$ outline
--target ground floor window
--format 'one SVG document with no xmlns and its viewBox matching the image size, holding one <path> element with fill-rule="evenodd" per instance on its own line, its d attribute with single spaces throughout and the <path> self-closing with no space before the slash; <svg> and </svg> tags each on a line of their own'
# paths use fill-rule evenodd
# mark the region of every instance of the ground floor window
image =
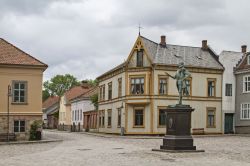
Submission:
<svg viewBox="0 0 250 166">
<path fill-rule="evenodd" d="M 121 108 L 118 108 L 118 120 L 117 127 L 121 127 Z"/>
<path fill-rule="evenodd" d="M 106 112 L 102 111 L 102 127 L 105 127 L 105 113 Z"/>
<path fill-rule="evenodd" d="M 210 128 L 215 128 L 215 122 L 216 120 L 215 119 L 216 109 L 214 108 L 207 108 L 207 127 Z"/>
<path fill-rule="evenodd" d="M 137 127 L 137 126 L 140 127 L 144 125 L 144 108 L 135 108 L 134 111 L 134 126 Z"/>
<path fill-rule="evenodd" d="M 14 132 L 25 132 L 25 121 L 23 120 L 15 120 L 14 123 Z"/>
<path fill-rule="evenodd" d="M 250 119 L 250 103 L 243 103 L 245 104 L 241 104 L 241 119 Z"/>
<path fill-rule="evenodd" d="M 165 126 L 166 124 L 166 119 L 165 110 L 163 109 L 159 109 L 159 121 L 158 125 L 161 126 Z"/>
<path fill-rule="evenodd" d="M 108 111 L 108 127 L 111 127 L 112 117 L 112 110 L 108 110 L 107 113 Z"/>
</svg>

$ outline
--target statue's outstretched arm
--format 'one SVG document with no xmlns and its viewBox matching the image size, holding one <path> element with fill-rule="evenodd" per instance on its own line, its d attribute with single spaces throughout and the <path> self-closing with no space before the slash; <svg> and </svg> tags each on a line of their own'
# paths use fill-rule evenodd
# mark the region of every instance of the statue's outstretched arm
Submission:
<svg viewBox="0 0 250 166">
<path fill-rule="evenodd" d="M 176 79 L 176 77 L 174 76 L 172 76 L 166 72 L 165 73 L 166 75 L 174 79 Z"/>
</svg>

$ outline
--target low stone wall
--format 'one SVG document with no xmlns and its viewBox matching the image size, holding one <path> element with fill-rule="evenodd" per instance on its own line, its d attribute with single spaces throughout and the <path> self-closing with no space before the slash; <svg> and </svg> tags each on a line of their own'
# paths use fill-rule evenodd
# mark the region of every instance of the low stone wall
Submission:
<svg viewBox="0 0 250 166">
<path fill-rule="evenodd" d="M 10 133 L 14 133 L 14 121 L 17 120 L 24 120 L 25 122 L 25 132 L 15 132 L 16 138 L 16 140 L 29 140 L 29 135 L 30 137 L 29 131 L 30 133 L 30 127 L 32 123 L 36 120 L 42 120 L 42 115 L 39 116 L 35 115 L 10 115 L 9 118 L 9 131 Z M 7 133 L 7 116 L 5 115 L 0 115 L 0 133 Z"/>
</svg>

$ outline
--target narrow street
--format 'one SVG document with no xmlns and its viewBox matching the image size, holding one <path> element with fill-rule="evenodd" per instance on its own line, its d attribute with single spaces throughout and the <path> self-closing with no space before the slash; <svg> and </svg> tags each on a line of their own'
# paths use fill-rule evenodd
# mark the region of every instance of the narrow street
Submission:
<svg viewBox="0 0 250 166">
<path fill-rule="evenodd" d="M 86 166 L 90 165 L 97 166 L 138 165 L 149 166 L 178 165 L 182 166 L 207 165 L 225 165 L 229 166 L 242 165 L 250 165 L 250 137 L 240 136 L 195 137 L 194 139 L 197 149 L 204 149 L 206 153 L 170 153 L 154 152 L 150 150 L 153 148 L 158 148 L 162 143 L 162 139 L 132 139 L 116 137 L 106 138 L 83 134 L 85 133 L 73 133 L 44 131 L 45 138 L 63 139 L 63 142 L 48 143 L 40 144 L 8 145 L 0 146 L 0 165 L 5 166 L 74 166 L 79 165 Z"/>
</svg>

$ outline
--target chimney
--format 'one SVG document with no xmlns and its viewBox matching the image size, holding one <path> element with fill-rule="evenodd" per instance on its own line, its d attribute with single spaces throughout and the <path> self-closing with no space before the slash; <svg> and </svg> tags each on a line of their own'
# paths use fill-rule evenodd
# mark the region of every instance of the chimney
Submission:
<svg viewBox="0 0 250 166">
<path fill-rule="evenodd" d="M 242 52 L 242 53 L 246 53 L 247 51 L 247 45 L 243 45 L 241 46 Z"/>
<path fill-rule="evenodd" d="M 166 37 L 167 36 L 163 35 L 162 34 L 161 39 L 160 45 L 165 46 L 166 46 Z"/>
<path fill-rule="evenodd" d="M 89 85 L 87 80 L 83 80 L 81 83 L 82 88 L 85 89 L 87 89 L 91 86 Z"/>
<path fill-rule="evenodd" d="M 208 40 L 202 40 L 202 49 L 205 50 L 208 48 L 207 41 Z"/>
</svg>

